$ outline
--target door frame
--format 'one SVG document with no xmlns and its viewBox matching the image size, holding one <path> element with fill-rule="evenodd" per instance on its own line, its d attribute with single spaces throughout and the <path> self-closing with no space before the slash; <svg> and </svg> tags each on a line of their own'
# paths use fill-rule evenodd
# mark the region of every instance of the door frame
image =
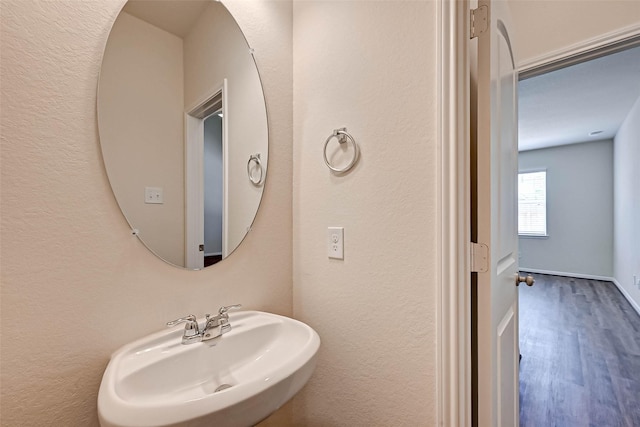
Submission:
<svg viewBox="0 0 640 427">
<path fill-rule="evenodd" d="M 438 64 L 438 137 L 437 204 L 438 219 L 438 282 L 437 379 L 437 418 L 439 426 L 471 426 L 471 303 L 470 222 L 470 135 L 469 26 L 469 16 L 470 4 L 468 0 L 440 0 L 437 4 L 438 26 L 437 30 Z"/>
<path fill-rule="evenodd" d="M 470 105 L 469 58 L 469 0 L 439 0 L 437 4 L 438 94 L 438 168 L 437 172 L 438 252 L 437 367 L 437 421 L 439 426 L 472 426 L 471 368 L 471 323 L 470 196 L 470 124 L 469 109 Z M 519 74 L 535 72 L 571 60 L 575 60 L 640 37 L 640 25 L 634 25 L 610 32 L 517 64 Z"/>
<path fill-rule="evenodd" d="M 560 68 L 599 57 L 609 53 L 613 53 L 627 47 L 640 45 L 640 24 L 626 27 L 585 40 L 566 47 L 521 62 L 518 68 L 519 76 L 527 78 L 553 71 Z"/>
</svg>

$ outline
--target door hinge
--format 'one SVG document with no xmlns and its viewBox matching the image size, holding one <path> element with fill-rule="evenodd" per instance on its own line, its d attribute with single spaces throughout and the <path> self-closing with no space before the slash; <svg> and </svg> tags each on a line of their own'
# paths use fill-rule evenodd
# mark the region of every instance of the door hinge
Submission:
<svg viewBox="0 0 640 427">
<path fill-rule="evenodd" d="M 483 273 L 488 271 L 488 255 L 489 253 L 487 244 L 477 243 L 471 242 L 470 249 L 471 272 L 476 272 Z"/>
<path fill-rule="evenodd" d="M 487 31 L 488 27 L 488 14 L 489 10 L 487 5 L 483 5 L 475 9 L 470 10 L 470 39 L 475 38 Z"/>
<path fill-rule="evenodd" d="M 204 251 L 204 244 L 200 244 L 199 247 L 199 251 L 202 252 Z"/>
</svg>

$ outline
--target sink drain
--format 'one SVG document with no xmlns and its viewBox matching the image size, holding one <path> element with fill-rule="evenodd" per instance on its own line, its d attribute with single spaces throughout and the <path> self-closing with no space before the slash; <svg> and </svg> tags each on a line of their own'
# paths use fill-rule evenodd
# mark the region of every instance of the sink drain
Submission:
<svg viewBox="0 0 640 427">
<path fill-rule="evenodd" d="M 232 385 L 228 384 L 223 384 L 221 385 L 215 389 L 214 393 L 227 389 L 232 387 Z"/>
</svg>

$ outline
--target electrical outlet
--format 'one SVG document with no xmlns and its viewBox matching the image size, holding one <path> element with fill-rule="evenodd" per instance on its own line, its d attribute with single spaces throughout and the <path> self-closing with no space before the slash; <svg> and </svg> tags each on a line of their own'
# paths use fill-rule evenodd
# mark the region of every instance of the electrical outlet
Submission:
<svg viewBox="0 0 640 427">
<path fill-rule="evenodd" d="M 328 227 L 328 257 L 333 259 L 337 259 L 344 260 L 344 227 Z"/>
</svg>

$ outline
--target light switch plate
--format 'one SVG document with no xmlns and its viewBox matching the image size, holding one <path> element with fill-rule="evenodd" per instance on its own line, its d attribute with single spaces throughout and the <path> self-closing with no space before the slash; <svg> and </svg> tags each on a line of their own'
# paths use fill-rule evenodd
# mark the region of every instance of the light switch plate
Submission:
<svg viewBox="0 0 640 427">
<path fill-rule="evenodd" d="M 344 227 L 328 227 L 328 245 L 327 249 L 329 258 L 344 260 Z"/>
<path fill-rule="evenodd" d="M 159 187 L 145 187 L 145 203 L 150 204 L 163 204 L 163 188 Z"/>
</svg>

